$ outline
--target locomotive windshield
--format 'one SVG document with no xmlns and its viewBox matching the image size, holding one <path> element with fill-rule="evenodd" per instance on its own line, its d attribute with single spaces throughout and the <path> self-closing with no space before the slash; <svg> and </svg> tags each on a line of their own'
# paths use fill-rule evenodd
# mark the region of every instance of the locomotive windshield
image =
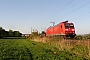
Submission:
<svg viewBox="0 0 90 60">
<path fill-rule="evenodd" d="M 65 26 L 65 28 L 74 28 L 74 25 L 70 23 L 66 23 Z"/>
</svg>

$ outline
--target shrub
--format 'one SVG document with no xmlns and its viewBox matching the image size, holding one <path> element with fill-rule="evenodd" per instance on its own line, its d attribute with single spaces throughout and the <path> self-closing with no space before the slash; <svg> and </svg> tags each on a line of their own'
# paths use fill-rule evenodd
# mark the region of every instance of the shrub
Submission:
<svg viewBox="0 0 90 60">
<path fill-rule="evenodd" d="M 78 37 L 76 34 L 75 39 L 82 40 L 83 38 L 83 36 L 79 35 Z"/>
</svg>

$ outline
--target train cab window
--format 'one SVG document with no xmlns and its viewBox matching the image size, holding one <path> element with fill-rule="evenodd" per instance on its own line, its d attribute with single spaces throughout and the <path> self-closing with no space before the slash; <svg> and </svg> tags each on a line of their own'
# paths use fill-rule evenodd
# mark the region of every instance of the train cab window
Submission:
<svg viewBox="0 0 90 60">
<path fill-rule="evenodd" d="M 70 28 L 74 28 L 74 25 L 72 24 L 70 24 Z"/>
<path fill-rule="evenodd" d="M 69 24 L 65 24 L 65 28 L 69 28 Z"/>
<path fill-rule="evenodd" d="M 74 28 L 74 25 L 72 24 L 65 24 L 65 28 Z"/>
</svg>

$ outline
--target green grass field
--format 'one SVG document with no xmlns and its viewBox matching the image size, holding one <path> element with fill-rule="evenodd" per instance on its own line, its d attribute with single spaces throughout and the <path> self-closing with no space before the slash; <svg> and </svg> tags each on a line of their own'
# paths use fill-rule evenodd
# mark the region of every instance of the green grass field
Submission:
<svg viewBox="0 0 90 60">
<path fill-rule="evenodd" d="M 65 50 L 61 51 L 60 51 L 56 48 L 52 46 L 50 46 L 46 44 L 35 42 L 29 40 L 23 39 L 0 39 L 0 60 L 86 60 L 86 59 L 80 56 L 78 56 Z"/>
</svg>

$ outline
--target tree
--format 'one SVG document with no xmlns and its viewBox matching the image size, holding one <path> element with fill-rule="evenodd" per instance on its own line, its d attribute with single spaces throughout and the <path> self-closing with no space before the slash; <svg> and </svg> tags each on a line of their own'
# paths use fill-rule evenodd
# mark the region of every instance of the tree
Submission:
<svg viewBox="0 0 90 60">
<path fill-rule="evenodd" d="M 14 36 L 16 37 L 20 37 L 22 34 L 18 31 L 14 31 Z"/>
<path fill-rule="evenodd" d="M 14 36 L 13 32 L 14 31 L 10 29 L 9 31 L 9 35 L 10 37 Z"/>
<path fill-rule="evenodd" d="M 46 34 L 45 30 L 44 32 L 43 30 L 41 34 Z"/>
<path fill-rule="evenodd" d="M 0 28 L 0 37 L 1 39 L 3 35 L 4 36 L 5 35 L 5 31 L 1 26 Z"/>
<path fill-rule="evenodd" d="M 4 30 L 1 26 L 0 29 L 0 38 L 5 37 L 21 37 L 22 34 L 18 31 L 14 31 L 10 29 L 9 31 L 5 31 L 5 28 Z"/>
</svg>

